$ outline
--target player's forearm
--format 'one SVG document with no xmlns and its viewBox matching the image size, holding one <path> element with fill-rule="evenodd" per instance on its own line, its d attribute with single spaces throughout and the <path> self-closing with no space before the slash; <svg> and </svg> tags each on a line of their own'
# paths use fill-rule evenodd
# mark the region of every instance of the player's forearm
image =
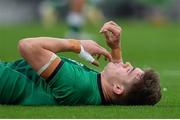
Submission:
<svg viewBox="0 0 180 120">
<path fill-rule="evenodd" d="M 25 45 L 25 46 L 29 47 L 31 49 L 42 49 L 40 50 L 44 49 L 50 51 L 54 53 L 61 52 L 74 52 L 79 53 L 80 51 L 80 41 L 76 40 L 68 39 L 70 40 L 57 38 L 45 37 L 38 37 L 36 38 L 27 38 L 23 40 L 22 39 L 22 44 L 24 41 Z"/>
<path fill-rule="evenodd" d="M 20 53 L 25 60 L 37 71 L 39 71 L 42 67 L 43 66 L 48 63 L 51 58 L 53 54 L 54 53 L 66 51 L 74 52 L 79 53 L 80 51 L 80 42 L 77 40 L 69 40 L 56 38 L 44 37 L 39 37 L 37 38 L 27 38 L 20 41 L 18 46 Z"/>
</svg>

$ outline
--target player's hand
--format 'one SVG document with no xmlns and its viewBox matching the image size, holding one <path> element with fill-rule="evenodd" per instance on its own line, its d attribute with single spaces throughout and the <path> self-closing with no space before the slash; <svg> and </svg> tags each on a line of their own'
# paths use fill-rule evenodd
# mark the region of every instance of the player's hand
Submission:
<svg viewBox="0 0 180 120">
<path fill-rule="evenodd" d="M 99 59 L 102 55 L 107 59 L 110 61 L 112 60 L 112 57 L 110 53 L 104 48 L 95 42 L 96 41 L 90 40 L 81 40 L 81 42 L 80 40 L 81 44 L 86 51 L 92 55 L 95 56 L 97 55 L 97 59 Z M 99 64 L 98 61 L 97 64 Z"/>
<path fill-rule="evenodd" d="M 104 34 L 106 38 L 106 42 L 108 46 L 112 49 L 115 49 L 119 47 L 120 39 L 120 35 L 122 30 L 120 26 L 118 26 L 115 22 L 111 21 L 106 23 L 105 23 L 102 28 L 101 27 L 100 33 L 104 33 Z"/>
</svg>

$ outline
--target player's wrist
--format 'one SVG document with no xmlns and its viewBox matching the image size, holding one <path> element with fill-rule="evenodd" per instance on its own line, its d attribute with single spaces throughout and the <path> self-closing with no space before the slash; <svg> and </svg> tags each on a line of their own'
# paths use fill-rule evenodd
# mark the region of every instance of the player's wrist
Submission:
<svg viewBox="0 0 180 120">
<path fill-rule="evenodd" d="M 115 46 L 111 46 L 112 51 L 113 50 L 116 50 L 121 49 L 120 45 L 113 45 Z"/>
<path fill-rule="evenodd" d="M 116 49 L 120 48 L 120 45 L 118 41 L 117 43 L 113 43 L 108 45 L 111 49 Z"/>
<path fill-rule="evenodd" d="M 79 57 L 87 61 L 96 66 L 99 66 L 99 64 L 92 56 L 92 55 L 85 50 L 84 49 L 82 45 L 81 46 L 81 50 L 79 54 Z"/>
<path fill-rule="evenodd" d="M 81 49 L 81 45 L 80 40 L 72 39 L 67 40 L 69 41 L 70 45 L 70 50 L 76 53 L 80 53 Z"/>
<path fill-rule="evenodd" d="M 85 51 L 83 46 L 81 44 L 80 47 L 81 45 L 81 50 L 79 54 L 79 57 L 86 60 L 87 61 L 91 63 L 95 60 L 91 55 L 92 54 L 90 54 L 86 51 Z"/>
<path fill-rule="evenodd" d="M 81 43 L 81 40 L 70 39 L 68 40 L 70 44 L 69 48 L 70 46 L 70 50 L 76 53 L 79 53 L 79 57 L 97 66 L 99 66 L 99 63 L 93 58 L 91 54 L 86 51 Z"/>
<path fill-rule="evenodd" d="M 116 62 L 117 63 L 122 61 L 122 52 L 120 47 L 119 47 L 112 49 L 111 53 L 113 61 L 114 62 Z"/>
</svg>

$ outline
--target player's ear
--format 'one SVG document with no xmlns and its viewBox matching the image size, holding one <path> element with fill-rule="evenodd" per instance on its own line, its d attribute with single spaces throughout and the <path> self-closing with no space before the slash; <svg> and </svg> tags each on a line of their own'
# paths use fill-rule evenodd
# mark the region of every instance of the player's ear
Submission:
<svg viewBox="0 0 180 120">
<path fill-rule="evenodd" d="M 118 84 L 114 84 L 113 88 L 113 92 L 118 95 L 122 95 L 124 91 L 124 86 Z"/>
</svg>

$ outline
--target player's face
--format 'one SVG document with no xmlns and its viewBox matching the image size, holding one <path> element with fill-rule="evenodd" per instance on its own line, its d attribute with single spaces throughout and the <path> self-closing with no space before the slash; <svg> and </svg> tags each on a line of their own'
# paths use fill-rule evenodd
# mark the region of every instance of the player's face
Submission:
<svg viewBox="0 0 180 120">
<path fill-rule="evenodd" d="M 104 70 L 105 73 L 108 77 L 108 79 L 118 81 L 118 82 L 124 84 L 122 83 L 131 84 L 136 82 L 138 82 L 134 80 L 140 80 L 140 79 L 144 73 L 144 71 L 139 68 L 137 68 L 133 67 L 130 63 L 122 64 L 124 63 L 115 63 L 109 62 L 111 63 L 108 63 Z"/>
</svg>

